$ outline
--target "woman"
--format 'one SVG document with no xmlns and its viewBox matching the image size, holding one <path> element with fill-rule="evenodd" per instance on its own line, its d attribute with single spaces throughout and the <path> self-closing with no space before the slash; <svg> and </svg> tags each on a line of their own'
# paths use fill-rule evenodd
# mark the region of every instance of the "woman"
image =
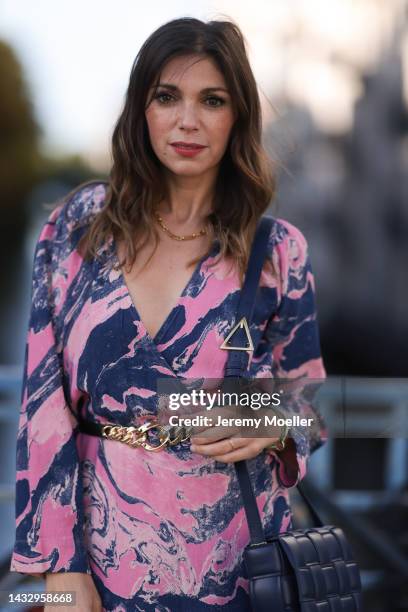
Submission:
<svg viewBox="0 0 408 612">
<path fill-rule="evenodd" d="M 46 576 L 47 590 L 75 591 L 78 610 L 242 611 L 249 609 L 248 586 L 242 564 L 242 551 L 250 540 L 233 462 L 247 458 L 266 533 L 291 527 L 289 489 L 303 477 L 310 452 L 323 442 L 322 430 L 291 436 L 282 451 L 276 450 L 276 438 L 214 438 L 197 435 L 156 453 L 78 431 L 79 417 L 98 423 L 138 424 L 158 413 L 157 386 L 159 378 L 222 378 L 228 352 L 219 348 L 232 329 L 254 229 L 273 198 L 274 186 L 262 145 L 259 97 L 239 29 L 233 23 L 179 19 L 163 25 L 144 42 L 132 69 L 125 105 L 113 133 L 113 165 L 108 183 L 93 182 L 79 188 L 52 211 L 39 236 L 34 260 L 32 306 L 28 335 L 17 453 L 16 541 L 10 570 Z M 275 218 L 250 332 L 254 347 L 249 368 L 251 378 L 324 378 L 314 300 L 314 282 L 304 234 L 287 221 Z"/>
</svg>

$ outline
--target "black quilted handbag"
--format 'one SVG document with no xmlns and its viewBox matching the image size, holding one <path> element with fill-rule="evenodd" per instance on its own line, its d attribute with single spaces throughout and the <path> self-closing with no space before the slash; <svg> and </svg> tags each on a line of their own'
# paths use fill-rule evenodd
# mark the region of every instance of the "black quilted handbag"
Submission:
<svg viewBox="0 0 408 612">
<path fill-rule="evenodd" d="M 251 606 L 254 611 L 261 612 L 352 612 L 362 611 L 361 586 L 359 571 L 344 533 L 339 527 L 322 525 L 314 527 L 289 531 L 277 535 L 266 541 L 263 535 L 259 538 L 251 533 L 251 542 L 244 551 L 244 562 L 249 582 Z"/>
<path fill-rule="evenodd" d="M 244 562 L 247 575 L 252 611 L 257 612 L 358 612 L 362 610 L 360 573 L 344 533 L 339 527 L 323 525 L 313 505 L 299 484 L 298 489 L 306 503 L 316 525 L 306 529 L 299 529 L 277 534 L 270 539 L 266 540 L 246 462 L 242 460 L 234 463 L 242 495 L 251 541 L 244 551 Z M 251 251 L 247 272 L 241 293 L 237 320 L 241 321 L 244 316 L 249 327 L 251 322 L 256 294 L 273 218 L 264 215 L 260 221 Z M 247 368 L 248 352 L 243 350 L 230 350 L 226 366 L 223 390 L 230 390 L 233 377 L 243 378 Z"/>
</svg>

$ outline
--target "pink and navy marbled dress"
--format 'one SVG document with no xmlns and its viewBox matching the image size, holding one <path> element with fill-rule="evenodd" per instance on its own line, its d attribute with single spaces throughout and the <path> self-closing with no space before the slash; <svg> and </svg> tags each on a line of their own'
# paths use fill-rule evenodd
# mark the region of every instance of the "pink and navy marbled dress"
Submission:
<svg viewBox="0 0 408 612">
<path fill-rule="evenodd" d="M 210 255 L 200 261 L 185 289 L 153 340 L 149 336 L 131 299 L 121 272 L 112 269 L 117 257 L 113 238 L 102 248 L 92 262 L 84 262 L 75 247 L 91 219 L 104 206 L 105 183 L 96 183 L 78 190 L 75 196 L 52 211 L 41 231 L 34 256 L 31 311 L 27 339 L 17 447 L 16 534 L 10 570 L 25 573 L 56 572 L 85 572 L 91 575 L 100 594 L 104 611 L 249 611 L 248 585 L 242 563 L 242 551 L 250 540 L 234 466 L 191 452 L 188 441 L 155 453 L 77 432 L 77 414 L 98 422 L 137 423 L 147 415 L 154 416 L 158 408 L 157 379 L 166 377 L 197 378 L 222 378 L 228 352 L 219 347 L 234 325 L 240 290 L 238 275 L 223 261 L 209 269 L 220 245 L 215 241 Z M 254 348 L 250 364 L 251 377 L 325 378 L 316 315 L 314 281 L 304 235 L 286 220 L 276 218 L 269 240 L 268 255 L 280 271 L 279 280 L 263 268 L 251 330 Z M 288 491 L 305 473 L 309 454 L 325 440 L 324 430 L 294 435 L 298 473 L 288 472 L 283 456 L 265 450 L 248 463 L 266 534 L 292 527 Z"/>
</svg>

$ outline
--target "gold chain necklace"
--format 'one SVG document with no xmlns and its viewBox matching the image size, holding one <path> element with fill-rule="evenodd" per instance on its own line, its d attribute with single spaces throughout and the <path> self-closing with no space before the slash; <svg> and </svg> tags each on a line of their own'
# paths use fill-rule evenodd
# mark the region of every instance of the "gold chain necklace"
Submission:
<svg viewBox="0 0 408 612">
<path fill-rule="evenodd" d="M 196 238 L 200 236 L 206 235 L 207 232 L 206 229 L 203 229 L 198 232 L 195 232 L 190 235 L 181 236 L 173 233 L 165 224 L 162 218 L 159 214 L 158 211 L 154 211 L 157 220 L 162 229 L 173 239 L 180 241 L 189 240 Z"/>
</svg>

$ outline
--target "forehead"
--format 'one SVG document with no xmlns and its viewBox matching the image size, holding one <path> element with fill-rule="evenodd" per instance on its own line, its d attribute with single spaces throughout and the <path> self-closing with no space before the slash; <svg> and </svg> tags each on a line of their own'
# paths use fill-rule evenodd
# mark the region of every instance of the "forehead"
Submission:
<svg viewBox="0 0 408 612">
<path fill-rule="evenodd" d="M 163 68 L 160 74 L 160 82 L 170 83 L 176 85 L 181 88 L 190 84 L 199 84 L 203 87 L 226 87 L 226 83 L 223 75 L 213 59 L 207 56 L 189 55 L 187 56 L 175 57 L 168 61 Z"/>
</svg>

